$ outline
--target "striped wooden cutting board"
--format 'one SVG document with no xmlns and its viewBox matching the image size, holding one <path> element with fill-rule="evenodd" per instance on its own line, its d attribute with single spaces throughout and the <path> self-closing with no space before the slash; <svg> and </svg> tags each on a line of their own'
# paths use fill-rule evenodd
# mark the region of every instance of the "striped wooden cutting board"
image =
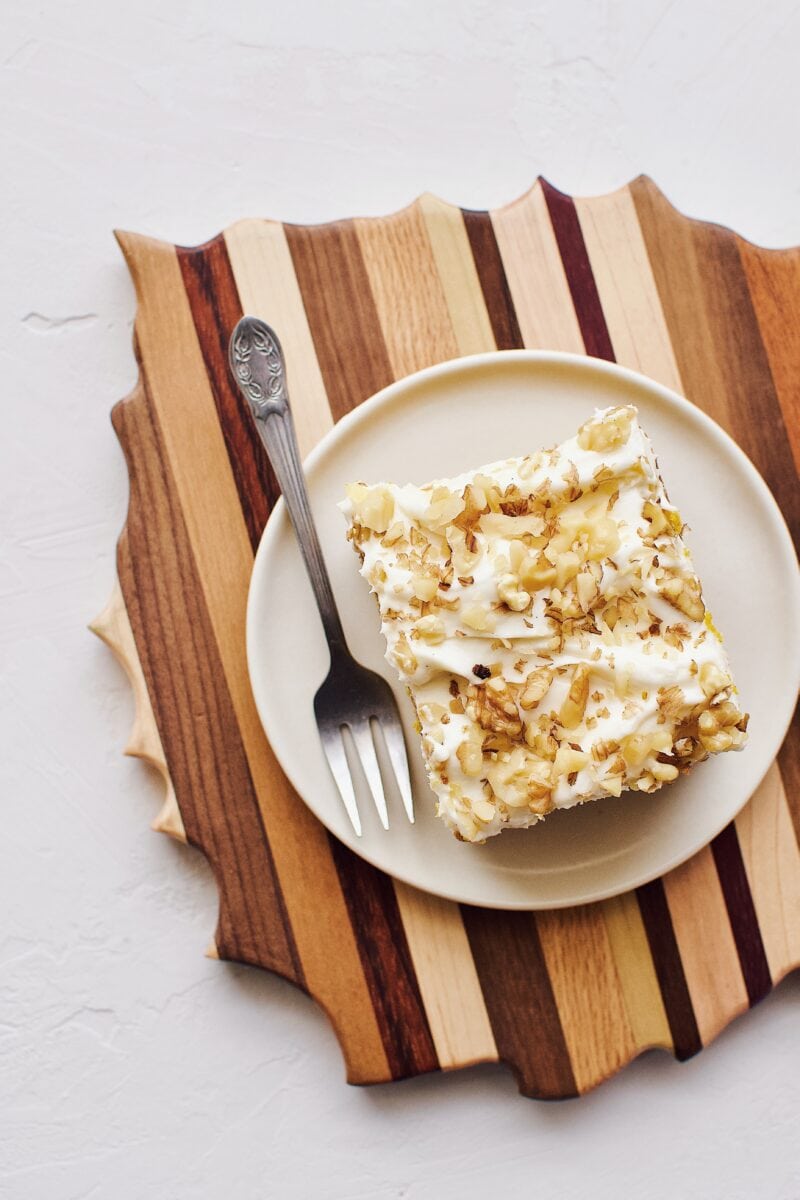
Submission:
<svg viewBox="0 0 800 1200">
<path fill-rule="evenodd" d="M 521 200 L 492 212 L 466 212 L 427 195 L 394 216 L 306 227 L 242 220 L 202 247 L 185 249 L 127 233 L 118 236 L 139 295 L 134 344 L 141 371 L 137 388 L 112 414 L 130 472 L 130 509 L 118 552 L 119 590 L 95 628 L 123 659 L 137 694 L 137 719 L 129 751 L 155 762 L 166 778 L 167 798 L 156 827 L 201 848 L 212 866 L 221 898 L 214 954 L 276 971 L 313 995 L 331 1019 L 353 1083 L 371 1083 L 498 1059 L 510 1065 L 526 1095 L 555 1098 L 585 1092 L 649 1046 L 665 1047 L 683 1060 L 697 1051 L 800 962 L 800 730 L 795 727 L 768 777 L 741 816 L 690 862 L 649 886 L 605 903 L 550 913 L 504 913 L 461 906 L 420 893 L 376 871 L 330 837 L 293 793 L 269 749 L 251 698 L 245 663 L 245 600 L 255 550 L 277 490 L 247 413 L 227 377 L 225 341 L 243 311 L 262 316 L 279 329 L 291 367 L 299 440 L 306 453 L 338 418 L 390 381 L 443 359 L 498 348 L 549 348 L 615 359 L 687 395 L 731 433 L 765 476 L 795 532 L 798 518 L 797 458 L 800 453 L 800 250 L 763 251 L 724 229 L 686 219 L 643 177 L 610 196 L 575 201 L 541 180 Z"/>
</svg>

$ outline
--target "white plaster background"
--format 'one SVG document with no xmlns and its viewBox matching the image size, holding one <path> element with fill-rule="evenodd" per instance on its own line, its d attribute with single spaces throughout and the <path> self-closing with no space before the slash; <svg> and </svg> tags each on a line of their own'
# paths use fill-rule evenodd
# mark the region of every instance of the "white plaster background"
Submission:
<svg viewBox="0 0 800 1200">
<path fill-rule="evenodd" d="M 223 966 L 202 956 L 215 922 L 215 892 L 203 860 L 147 830 L 159 804 L 160 785 L 142 764 L 120 757 L 133 714 L 129 689 L 111 655 L 84 630 L 112 588 L 115 540 L 126 513 L 126 474 L 107 411 L 133 385 L 133 292 L 110 232 L 116 225 L 191 244 L 242 215 L 269 215 L 300 222 L 394 210 L 426 188 L 463 205 L 485 207 L 511 200 L 541 171 L 560 188 L 584 195 L 610 190 L 646 170 L 685 212 L 725 222 L 768 246 L 800 242 L 798 7 L 796 0 L 671 0 L 358 2 L 220 3 L 181 0 L 1 2 L 0 7 L 0 143 L 2 424 L 0 435 L 0 1197 L 51 1200 L 217 1197 L 465 1198 L 486 1196 L 794 1198 L 800 1195 L 798 977 L 686 1066 L 652 1053 L 584 1100 L 548 1106 L 520 1099 L 509 1074 L 498 1066 L 365 1091 L 346 1087 L 335 1039 L 312 1003 L 267 974 Z"/>
</svg>

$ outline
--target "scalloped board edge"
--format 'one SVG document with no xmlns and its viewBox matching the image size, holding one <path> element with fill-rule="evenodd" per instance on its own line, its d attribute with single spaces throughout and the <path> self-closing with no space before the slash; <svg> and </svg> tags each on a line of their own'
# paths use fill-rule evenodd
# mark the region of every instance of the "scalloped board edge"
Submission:
<svg viewBox="0 0 800 1200">
<path fill-rule="evenodd" d="M 185 844 L 186 836 L 174 788 L 171 781 L 145 680 L 118 580 L 107 604 L 101 614 L 89 625 L 89 629 L 109 647 L 127 675 L 133 692 L 135 708 L 134 721 L 124 753 L 144 760 L 157 770 L 163 780 L 165 791 L 162 807 L 152 824 L 154 830 L 168 835 Z"/>
<path fill-rule="evenodd" d="M 607 197 L 573 200 L 540 180 L 518 201 L 490 213 L 467 212 L 427 195 L 391 216 L 305 228 L 255 220 L 240 221 L 205 245 L 188 250 L 129 234 L 118 235 L 139 295 L 135 344 L 142 371 L 139 386 L 113 413 L 131 477 L 131 505 L 119 552 L 120 589 L 92 628 L 109 644 L 132 678 L 138 711 L 128 751 L 152 762 L 165 779 L 166 799 L 154 827 L 200 846 L 212 864 L 220 893 L 220 920 L 211 955 L 274 969 L 310 993 L 326 1011 L 341 1043 L 351 1083 L 372 1083 L 484 1061 L 507 1061 L 525 1094 L 553 1099 L 587 1091 L 651 1045 L 691 1056 L 800 962 L 800 817 L 797 731 L 744 813 L 707 849 L 666 878 L 614 901 L 561 913 L 492 914 L 439 901 L 383 877 L 331 840 L 298 802 L 275 765 L 252 709 L 243 654 L 243 605 L 252 554 L 277 491 L 227 379 L 223 336 L 245 309 L 276 323 L 298 376 L 300 442 L 307 452 L 339 416 L 392 379 L 456 354 L 519 346 L 561 348 L 613 358 L 689 395 L 733 434 L 760 468 L 796 529 L 797 489 L 792 453 L 800 452 L 800 333 L 786 315 L 800 306 L 800 251 L 762 251 L 723 229 L 687 219 L 673 209 L 649 180 L 641 178 Z M 177 722 L 171 679 L 183 677 L 190 714 L 213 711 L 227 720 L 225 773 L 195 724 Z M 359 350 L 342 371 L 330 328 L 335 314 L 337 335 Z M 205 488 L 192 487 L 200 461 Z"/>
</svg>

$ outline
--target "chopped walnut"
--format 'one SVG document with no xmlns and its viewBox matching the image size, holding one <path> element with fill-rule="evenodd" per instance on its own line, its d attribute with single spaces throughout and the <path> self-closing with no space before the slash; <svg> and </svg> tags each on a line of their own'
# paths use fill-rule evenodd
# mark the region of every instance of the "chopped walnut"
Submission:
<svg viewBox="0 0 800 1200">
<path fill-rule="evenodd" d="M 675 723 L 680 719 L 686 707 L 685 695 L 679 686 L 675 685 L 666 688 L 659 688 L 657 694 L 657 702 L 661 719 Z"/>
<path fill-rule="evenodd" d="M 475 697 L 470 707 L 473 717 L 481 727 L 492 732 L 506 734 L 511 737 L 520 737 L 523 728 L 515 700 L 507 683 L 500 675 L 491 679 L 485 684 L 474 688 Z"/>
<path fill-rule="evenodd" d="M 534 709 L 546 694 L 551 685 L 554 673 L 553 668 L 549 667 L 541 667 L 531 672 L 528 676 L 519 698 L 520 707 L 526 710 Z"/>
<path fill-rule="evenodd" d="M 659 590 L 663 598 L 674 607 L 694 621 L 701 621 L 705 614 L 705 607 L 702 598 L 699 580 L 693 576 L 670 575 L 666 577 Z"/>
<path fill-rule="evenodd" d="M 586 664 L 578 663 L 575 668 L 568 693 L 562 705 L 560 715 L 561 723 L 565 729 L 574 729 L 579 725 L 585 711 L 589 693 L 590 668 Z"/>
</svg>

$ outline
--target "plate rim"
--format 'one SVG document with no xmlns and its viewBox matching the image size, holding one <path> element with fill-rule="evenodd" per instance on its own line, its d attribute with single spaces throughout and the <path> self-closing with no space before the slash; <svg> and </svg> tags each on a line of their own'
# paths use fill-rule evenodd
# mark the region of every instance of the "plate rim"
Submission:
<svg viewBox="0 0 800 1200">
<path fill-rule="evenodd" d="M 374 418 L 381 408 L 392 403 L 397 395 L 435 378 L 512 362 L 571 367 L 620 379 L 650 392 L 704 426 L 711 438 L 726 447 L 762 497 L 787 561 L 797 563 L 793 542 L 784 516 L 766 481 L 738 443 L 708 414 L 679 393 L 643 373 L 611 361 L 579 353 L 541 349 L 492 350 L 458 357 L 423 368 L 385 386 L 337 420 L 302 461 L 307 476 L 322 458 L 336 451 L 337 444 L 346 438 L 350 429 Z M 582 899 L 560 899 L 541 902 L 522 900 L 516 902 L 468 899 L 445 888 L 433 888 L 384 865 L 362 849 L 357 838 L 348 848 L 375 868 L 409 886 L 453 902 L 470 904 L 498 911 L 549 911 L 596 903 L 628 893 L 668 874 L 705 848 L 743 810 L 771 770 L 791 724 L 795 701 L 788 708 L 766 765 L 751 792 L 711 835 L 684 853 L 680 853 L 653 873 L 645 872 L 635 883 L 596 889 Z M 288 518 L 283 497 L 279 497 L 269 516 L 254 557 L 246 605 L 246 662 L 250 687 L 262 729 L 275 758 L 301 801 L 333 837 L 339 837 L 304 796 L 299 780 L 271 738 L 251 664 L 255 660 L 254 640 L 255 612 L 260 596 L 259 581 L 266 576 L 260 566 Z M 794 626 L 793 639 L 796 693 L 800 688 L 800 627 Z M 800 610 L 800 571 L 796 569 L 792 573 L 794 599 Z"/>
</svg>

